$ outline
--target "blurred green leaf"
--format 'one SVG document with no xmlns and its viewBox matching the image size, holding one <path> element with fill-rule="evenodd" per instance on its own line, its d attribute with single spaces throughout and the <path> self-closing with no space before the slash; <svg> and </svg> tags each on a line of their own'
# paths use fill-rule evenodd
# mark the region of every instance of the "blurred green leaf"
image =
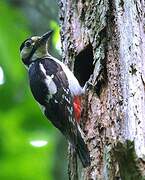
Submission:
<svg viewBox="0 0 145 180">
<path fill-rule="evenodd" d="M 0 86 L 0 117 L 1 121 L 0 132 L 0 179 L 5 180 L 33 180 L 31 179 L 40 180 L 53 180 L 53 175 L 52 171 L 54 164 L 55 142 L 56 144 L 56 133 L 54 133 L 54 129 L 50 123 L 44 117 L 40 111 L 38 106 L 34 100 L 28 87 L 28 83 L 27 74 L 25 69 L 21 61 L 20 57 L 19 48 L 21 43 L 31 34 L 28 28 L 27 21 L 21 11 L 7 4 L 3 1 L 0 1 L 0 65 L 4 72 L 5 83 Z M 30 143 L 31 140 L 36 140 L 40 139 L 48 141 L 47 145 L 41 148 L 33 147 Z"/>
<path fill-rule="evenodd" d="M 54 47 L 58 50 L 59 54 L 61 54 L 61 47 L 60 32 L 60 28 L 57 22 L 56 22 L 52 20 L 51 19 L 49 26 L 50 24 L 50 28 L 54 30 L 54 34 L 52 38 L 52 42 Z"/>
</svg>

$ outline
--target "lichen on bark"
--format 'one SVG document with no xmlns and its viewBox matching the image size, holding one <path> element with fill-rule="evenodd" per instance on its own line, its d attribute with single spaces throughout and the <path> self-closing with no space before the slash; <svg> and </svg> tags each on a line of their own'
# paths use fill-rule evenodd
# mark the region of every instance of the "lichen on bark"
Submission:
<svg viewBox="0 0 145 180">
<path fill-rule="evenodd" d="M 127 141 L 123 143 L 119 142 L 117 144 L 114 148 L 113 151 L 114 151 L 114 155 L 119 165 L 119 167 L 121 179 L 126 180 L 137 180 L 135 179 L 141 180 L 145 179 L 145 177 L 142 173 L 140 169 L 140 159 L 138 159 L 138 158 L 135 151 L 134 142 L 127 140 Z"/>
</svg>

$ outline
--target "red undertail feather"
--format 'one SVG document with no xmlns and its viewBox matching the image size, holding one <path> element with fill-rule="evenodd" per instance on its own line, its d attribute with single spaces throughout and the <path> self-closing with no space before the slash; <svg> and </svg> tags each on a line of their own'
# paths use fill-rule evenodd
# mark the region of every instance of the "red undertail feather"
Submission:
<svg viewBox="0 0 145 180">
<path fill-rule="evenodd" d="M 74 108 L 75 118 L 78 123 L 80 122 L 81 114 L 81 100 L 79 96 L 75 96 L 73 100 L 73 104 Z"/>
</svg>

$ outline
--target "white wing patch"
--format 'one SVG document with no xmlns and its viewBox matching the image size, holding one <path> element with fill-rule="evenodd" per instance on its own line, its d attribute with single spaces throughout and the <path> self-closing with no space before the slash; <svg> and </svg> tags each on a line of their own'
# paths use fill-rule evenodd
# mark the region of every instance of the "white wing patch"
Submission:
<svg viewBox="0 0 145 180">
<path fill-rule="evenodd" d="M 50 96 L 57 93 L 57 87 L 53 80 L 54 76 L 53 74 L 50 76 L 46 74 L 46 70 L 45 69 L 41 63 L 39 63 L 40 69 L 42 71 L 46 78 L 45 77 L 45 82 L 48 88 L 50 95 L 48 96 Z"/>
<path fill-rule="evenodd" d="M 46 77 L 47 75 L 46 74 L 46 70 L 45 69 L 41 63 L 39 63 L 40 69 L 44 74 Z"/>
</svg>

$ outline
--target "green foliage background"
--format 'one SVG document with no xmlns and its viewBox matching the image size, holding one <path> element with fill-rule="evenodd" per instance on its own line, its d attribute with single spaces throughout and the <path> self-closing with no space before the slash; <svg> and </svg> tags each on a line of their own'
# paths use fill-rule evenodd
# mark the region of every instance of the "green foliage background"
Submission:
<svg viewBox="0 0 145 180">
<path fill-rule="evenodd" d="M 4 83 L 0 85 L 0 158 L 0 179 L 5 180 L 45 180 L 66 179 L 66 154 L 67 150 L 66 143 L 60 134 L 48 121 L 42 114 L 37 104 L 34 100 L 29 89 L 27 72 L 24 67 L 20 59 L 19 48 L 21 44 L 25 39 L 33 34 L 42 34 L 51 28 L 55 29 L 55 33 L 50 42 L 50 48 L 52 53 L 57 56 L 59 55 L 55 47 L 59 39 L 59 29 L 55 12 L 56 12 L 56 5 L 50 8 L 52 12 L 51 15 L 44 14 L 39 11 L 39 5 L 37 8 L 37 1 L 12 1 L 1 0 L 0 3 L 0 67 L 2 68 L 4 75 Z M 39 147 L 31 146 L 31 141 L 35 140 L 44 140 L 48 142 L 47 146 Z M 43 6 L 44 10 L 50 6 Z M 39 13 L 38 22 L 36 17 Z M 40 18 L 44 18 L 42 22 Z M 43 21 L 43 26 L 40 25 Z"/>
</svg>

